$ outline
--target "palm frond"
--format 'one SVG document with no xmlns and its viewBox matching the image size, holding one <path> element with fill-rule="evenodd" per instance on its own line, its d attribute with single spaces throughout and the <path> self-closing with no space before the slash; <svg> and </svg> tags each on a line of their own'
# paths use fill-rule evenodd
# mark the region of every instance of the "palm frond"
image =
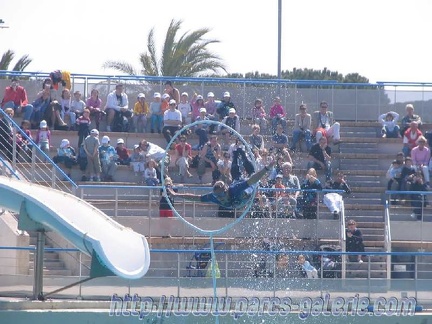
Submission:
<svg viewBox="0 0 432 324">
<path fill-rule="evenodd" d="M 27 54 L 23 56 L 22 56 L 15 65 L 13 69 L 13 71 L 24 71 L 27 66 L 32 62 L 32 59 L 28 57 L 30 56 Z"/>
<path fill-rule="evenodd" d="M 103 65 L 102 67 L 104 68 L 113 69 L 128 75 L 137 75 L 136 71 L 131 64 L 127 63 L 128 62 L 116 61 L 106 61 Z"/>
</svg>

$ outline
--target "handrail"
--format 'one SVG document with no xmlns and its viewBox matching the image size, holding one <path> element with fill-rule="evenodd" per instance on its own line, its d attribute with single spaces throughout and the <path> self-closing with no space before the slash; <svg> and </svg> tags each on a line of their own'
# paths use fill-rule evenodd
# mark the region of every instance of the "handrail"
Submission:
<svg viewBox="0 0 432 324">
<path fill-rule="evenodd" d="M 385 243 L 385 248 L 386 252 L 391 252 L 392 249 L 391 244 L 392 240 L 391 235 L 391 228 L 390 217 L 389 204 L 388 200 L 386 200 L 385 205 Z M 391 257 L 389 254 L 386 258 L 387 279 L 391 279 Z"/>
<path fill-rule="evenodd" d="M 18 180 L 20 180 L 19 176 L 18 175 L 4 159 L 0 156 L 0 161 L 3 165 L 3 167 L 7 168 L 11 174 L 12 175 Z"/>
</svg>

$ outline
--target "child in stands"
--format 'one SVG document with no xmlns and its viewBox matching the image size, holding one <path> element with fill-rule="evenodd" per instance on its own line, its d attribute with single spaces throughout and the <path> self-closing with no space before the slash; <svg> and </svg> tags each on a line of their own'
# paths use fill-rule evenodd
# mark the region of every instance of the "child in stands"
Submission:
<svg viewBox="0 0 432 324">
<path fill-rule="evenodd" d="M 318 278 L 318 273 L 315 267 L 312 266 L 309 261 L 307 261 L 303 255 L 299 255 L 298 258 L 298 263 L 306 273 L 308 279 L 314 279 Z"/>
<path fill-rule="evenodd" d="M 155 92 L 153 96 L 153 102 L 150 103 L 151 121 L 151 133 L 153 133 L 156 131 L 160 134 L 161 134 L 163 118 L 163 114 L 161 108 L 161 95 L 159 92 Z"/>
<path fill-rule="evenodd" d="M 146 167 L 146 168 L 144 172 L 144 176 L 145 184 L 148 186 L 157 186 L 159 183 L 159 181 L 157 177 L 156 168 L 156 164 L 155 160 L 151 159 L 147 162 Z"/>
<path fill-rule="evenodd" d="M 42 120 L 40 123 L 38 132 L 37 133 L 35 141 L 36 143 L 43 152 L 48 155 L 49 154 L 50 142 L 50 136 L 51 134 L 49 129 L 45 120 Z M 45 157 L 44 160 L 46 161 Z"/>
<path fill-rule="evenodd" d="M 188 93 L 184 92 L 181 94 L 180 101 L 177 108 L 181 113 L 182 115 L 182 124 L 183 126 L 187 124 L 191 123 L 192 107 L 190 103 L 188 101 Z"/>
<path fill-rule="evenodd" d="M 110 138 L 107 136 L 103 136 L 101 143 L 102 144 L 99 148 L 99 153 L 101 161 L 102 175 L 103 179 L 108 182 L 112 182 L 117 169 L 117 164 L 116 162 L 118 157 L 116 151 L 114 147 L 110 145 Z"/>
<path fill-rule="evenodd" d="M 147 116 L 149 113 L 149 108 L 145 100 L 145 94 L 143 93 L 139 93 L 137 99 L 137 101 L 134 106 L 133 115 L 133 122 L 135 130 L 135 133 L 142 133 L 147 131 Z"/>
<path fill-rule="evenodd" d="M 161 196 L 159 206 L 159 211 L 160 217 L 173 217 L 173 212 L 169 205 L 167 202 L 168 198 L 173 206 L 174 204 L 174 197 L 167 192 L 168 195 L 166 197 L 163 193 L 163 189 L 161 189 Z M 168 188 L 172 188 L 173 184 L 172 179 L 166 176 L 165 181 L 165 186 Z M 177 192 L 177 189 L 174 189 L 174 192 Z"/>
<path fill-rule="evenodd" d="M 135 143 L 133 152 L 130 157 L 131 161 L 130 164 L 133 170 L 135 175 L 138 179 L 137 184 L 141 184 L 144 177 L 145 166 L 144 165 L 145 159 L 144 155 L 141 151 L 138 144 L 136 144 Z"/>
<path fill-rule="evenodd" d="M 62 162 L 67 170 L 66 172 L 68 178 L 71 178 L 71 170 L 73 166 L 77 164 L 77 157 L 74 149 L 70 144 L 69 140 L 64 138 L 61 142 L 60 146 L 57 151 L 57 155 L 53 158 L 53 161 L 57 164 Z"/>
<path fill-rule="evenodd" d="M 27 135 L 30 140 L 33 140 L 32 134 L 30 129 L 31 127 L 31 122 L 28 120 L 23 120 L 21 123 L 21 128 L 23 132 Z M 23 136 L 22 137 L 22 148 L 26 154 L 30 155 L 31 154 L 32 146 L 28 139 Z"/>
<path fill-rule="evenodd" d="M 90 136 L 90 127 L 91 123 L 90 114 L 90 110 L 88 109 L 84 109 L 82 116 L 81 116 L 76 120 L 76 124 L 78 128 L 78 134 L 79 138 L 78 143 L 78 147 L 80 147 L 84 140 L 89 134 Z"/>
<path fill-rule="evenodd" d="M 80 91 L 75 91 L 74 94 L 73 98 L 71 102 L 69 114 L 70 114 L 70 121 L 71 129 L 75 131 L 76 125 L 76 121 L 78 117 L 82 115 L 86 106 L 85 102 L 81 99 L 82 95 L 81 95 Z"/>
<path fill-rule="evenodd" d="M 117 145 L 115 149 L 118 157 L 116 162 L 120 165 L 129 165 L 131 160 L 130 159 L 128 150 L 125 146 L 124 140 L 121 138 L 120 137 L 117 141 Z"/>
</svg>

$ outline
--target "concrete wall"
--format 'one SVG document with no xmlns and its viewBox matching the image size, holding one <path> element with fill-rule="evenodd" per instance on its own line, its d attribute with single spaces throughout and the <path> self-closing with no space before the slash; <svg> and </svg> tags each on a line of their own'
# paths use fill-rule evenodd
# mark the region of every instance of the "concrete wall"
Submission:
<svg viewBox="0 0 432 324">
<path fill-rule="evenodd" d="M 14 216 L 7 211 L 0 215 L 0 246 L 23 247 L 29 247 L 29 235 L 25 232 L 18 231 L 18 223 Z M 0 250 L 0 274 L 6 274 L 27 275 L 29 272 L 29 250 Z"/>
</svg>

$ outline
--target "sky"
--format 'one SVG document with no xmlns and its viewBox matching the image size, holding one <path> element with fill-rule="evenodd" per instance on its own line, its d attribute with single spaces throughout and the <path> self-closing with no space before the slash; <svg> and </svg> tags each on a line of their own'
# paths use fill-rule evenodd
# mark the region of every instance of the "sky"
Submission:
<svg viewBox="0 0 432 324">
<path fill-rule="evenodd" d="M 66 2 L 47 0 L 0 0 L 0 17 L 9 28 L 0 29 L 0 54 L 11 48 L 16 54 L 16 59 L 27 53 L 34 60 L 25 71 L 48 72 L 59 69 L 82 74 L 119 74 L 115 71 L 102 68 L 103 63 L 108 60 L 129 62 L 139 70 L 139 54 L 146 51 L 147 34 L 154 27 L 157 49 L 162 48 L 165 33 L 172 19 L 184 21 L 179 34 L 205 27 L 211 29 L 207 37 L 221 41 L 208 48 L 222 58 L 229 73 L 244 73 L 257 71 L 277 75 L 278 0 L 206 0 L 172 0 L 154 1 L 134 0 L 112 1 L 89 1 L 77 0 Z M 432 82 L 432 64 L 430 64 L 429 33 L 432 29 L 432 1 L 428 0 L 326 0 L 282 0 L 282 70 L 290 70 L 294 68 L 327 69 L 344 74 L 358 73 L 371 81 Z"/>
</svg>

